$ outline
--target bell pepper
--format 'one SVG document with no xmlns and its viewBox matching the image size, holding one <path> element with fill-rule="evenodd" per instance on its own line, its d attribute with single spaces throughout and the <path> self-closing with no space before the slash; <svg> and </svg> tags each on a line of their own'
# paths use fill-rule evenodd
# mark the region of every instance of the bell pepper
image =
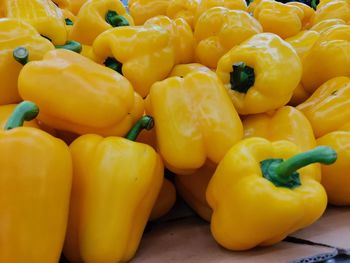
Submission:
<svg viewBox="0 0 350 263">
<path fill-rule="evenodd" d="M 69 36 L 72 29 L 75 21 L 76 19 L 75 15 L 67 9 L 62 9 L 62 12 L 65 19 L 66 28 L 68 36 Z"/>
<path fill-rule="evenodd" d="M 350 205 L 350 195 L 349 190 L 350 182 L 348 174 L 350 161 L 350 131 L 335 131 L 327 134 L 317 139 L 317 143 L 320 145 L 326 145 L 336 150 L 338 157 L 337 161 L 334 165 L 330 166 L 321 165 L 322 171 L 322 184 L 326 190 L 328 198 L 330 204 L 342 206 L 346 205 Z"/>
<path fill-rule="evenodd" d="M 62 9 L 68 9 L 70 6 L 72 1 L 73 2 L 76 0 L 52 0 L 52 3 L 53 1 L 56 5 L 57 6 Z"/>
<path fill-rule="evenodd" d="M 318 5 L 318 6 L 313 17 L 311 21 L 312 25 L 314 25 L 321 21 L 329 19 L 333 19 L 336 18 L 344 20 L 346 22 L 350 22 L 350 5 L 348 1 L 344 0 L 336 0 L 334 1 L 330 1 L 322 5 Z"/>
<path fill-rule="evenodd" d="M 53 44 L 48 40 L 40 36 L 38 32 L 29 24 L 23 21 L 15 19 L 8 19 L 4 18 L 0 20 L 0 64 L 0 77 L 1 81 L 0 94 L 0 105 L 19 102 L 21 99 L 18 93 L 17 84 L 18 76 L 22 67 L 23 66 L 13 58 L 13 51 L 18 47 L 24 47 L 30 52 L 28 60 L 40 60 L 47 51 L 54 49 Z"/>
<path fill-rule="evenodd" d="M 312 163 L 320 162 L 326 164 L 334 163 L 337 155 L 333 149 L 325 146 L 301 153 L 296 145 L 288 141 L 281 141 L 271 142 L 265 139 L 256 137 L 243 140 L 232 147 L 219 164 L 209 184 L 206 194 L 207 200 L 213 211 L 211 222 L 211 231 L 216 241 L 225 248 L 232 250 L 247 250 L 259 246 L 269 246 L 279 242 L 290 234 L 311 224 L 321 217 L 326 208 L 327 202 L 327 195 L 321 184 L 312 178 L 304 167 Z"/>
<path fill-rule="evenodd" d="M 175 173 L 186 174 L 193 172 L 203 166 L 207 159 L 214 163 L 218 163 L 230 147 L 242 138 L 242 125 L 238 115 L 227 94 L 222 84 L 213 72 L 206 72 L 194 71 L 183 77 L 171 77 L 155 83 L 152 87 L 149 94 L 146 99 L 146 112 L 152 115 L 155 120 L 155 127 L 159 151 L 167 168 Z"/>
<path fill-rule="evenodd" d="M 149 220 L 152 221 L 156 220 L 168 213 L 174 205 L 176 201 L 176 191 L 174 186 L 168 179 L 164 178 L 162 186 L 158 196 L 156 200 L 155 204 L 152 209 Z"/>
<path fill-rule="evenodd" d="M 74 14 L 77 15 L 80 10 L 80 8 L 89 0 L 70 0 L 71 2 L 69 6 L 69 10 Z"/>
<path fill-rule="evenodd" d="M 138 118 L 143 115 L 143 102 L 141 97 L 135 93 L 129 81 L 116 72 L 108 68 L 102 66 L 80 55 L 68 50 L 61 49 L 58 49 L 47 52 L 42 61 L 38 61 L 30 62 L 24 66 L 19 76 L 18 85 L 19 93 L 23 99 L 34 101 L 41 109 L 38 119 L 49 126 L 56 129 L 74 132 L 78 134 L 95 133 L 106 136 L 113 135 L 124 135 Z"/>
<path fill-rule="evenodd" d="M 107 31 L 99 35 L 93 43 L 93 50 L 99 60 L 104 62 L 106 66 L 113 68 L 127 78 L 132 84 L 135 90 L 143 97 L 147 95 L 152 84 L 157 81 L 165 79 L 170 72 L 175 62 L 175 56 L 173 38 L 169 31 L 162 27 L 154 25 L 148 25 L 144 26 L 134 26 L 114 28 Z"/>
<path fill-rule="evenodd" d="M 244 138 L 255 137 L 261 137 L 271 141 L 287 140 L 295 144 L 303 151 L 313 149 L 316 145 L 316 140 L 310 123 L 303 113 L 295 108 L 290 106 L 285 106 L 274 111 L 258 114 L 248 116 L 242 121 L 244 130 Z M 313 164 L 307 167 L 310 171 L 309 175 L 313 177 L 316 181 L 321 181 L 321 172 L 319 164 Z"/>
<path fill-rule="evenodd" d="M 298 109 L 303 112 L 310 122 L 312 126 L 314 133 L 317 138 L 330 132 L 338 130 L 350 120 L 350 77 L 336 77 L 326 82 L 317 89 L 310 97 L 310 98 L 303 103 L 297 106 Z"/>
<path fill-rule="evenodd" d="M 174 19 L 178 18 L 182 18 L 189 24 L 192 29 L 192 31 L 195 27 L 195 14 L 198 6 L 200 2 L 200 0 L 171 0 L 168 5 L 166 15 L 170 18 Z"/>
<path fill-rule="evenodd" d="M 344 25 L 347 23 L 343 20 L 338 18 L 335 18 L 331 19 L 323 20 L 317 23 L 310 28 L 311 31 L 316 31 L 320 33 L 320 34 L 327 30 L 331 27 L 337 25 Z"/>
<path fill-rule="evenodd" d="M 125 262 L 130 260 L 136 252 L 145 226 L 162 185 L 163 177 L 163 165 L 160 157 L 152 147 L 134 141 L 140 129 L 145 128 L 150 129 L 152 125 L 152 119 L 145 115 L 132 129 L 125 138 L 117 137 L 110 137 L 104 138 L 95 134 L 83 135 L 73 142 L 70 146 L 74 167 L 74 179 L 72 189 L 72 195 L 69 220 L 63 253 L 70 262 Z"/>
<path fill-rule="evenodd" d="M 147 20 L 144 24 L 145 26 L 154 25 L 162 27 L 168 31 L 172 37 L 173 48 L 175 53 L 175 64 L 186 63 L 193 62 L 194 52 L 194 37 L 191 28 L 187 22 L 183 19 L 179 18 L 172 20 L 166 16 L 157 16 Z"/>
<path fill-rule="evenodd" d="M 118 0 L 91 0 L 84 4 L 81 8 L 77 16 L 69 36 L 70 38 L 79 42 L 86 45 L 92 45 L 97 36 L 103 32 L 114 27 L 121 27 L 123 26 L 134 25 L 132 17 L 128 14 L 122 2 Z"/>
<path fill-rule="evenodd" d="M 135 25 L 143 25 L 145 21 L 155 16 L 162 15 L 166 15 L 168 7 L 171 1 L 169 0 L 129 0 L 128 4 L 130 13 L 135 23 Z"/>
<path fill-rule="evenodd" d="M 255 35 L 232 49 L 219 60 L 216 72 L 226 88 L 235 107 L 239 114 L 251 114 L 260 113 L 275 109 L 285 105 L 290 99 L 301 78 L 302 68 L 300 59 L 294 49 L 286 42 L 276 35 L 271 33 L 261 33 Z"/>
<path fill-rule="evenodd" d="M 289 2 L 285 4 L 298 7 L 303 10 L 303 17 L 301 21 L 302 23 L 302 29 L 306 29 L 310 27 L 311 26 L 311 22 L 312 18 L 314 15 L 315 11 L 313 8 L 306 4 L 301 2 Z"/>
<path fill-rule="evenodd" d="M 271 0 L 264 0 L 259 3 L 254 10 L 254 17 L 259 21 L 263 28 L 264 32 L 269 32 L 274 33 L 278 35 L 284 39 L 295 35 L 302 30 L 303 25 L 302 22 L 304 15 L 303 11 L 299 6 L 285 4 Z"/>
<path fill-rule="evenodd" d="M 198 63 L 191 63 L 189 64 L 180 64 L 175 66 L 170 73 L 169 76 L 176 76 L 183 77 L 194 71 L 211 72 L 211 70 L 203 65 L 202 65 Z"/>
<path fill-rule="evenodd" d="M 258 21 L 246 12 L 239 10 L 232 10 L 222 7 L 216 7 L 209 9 L 202 14 L 197 21 L 195 28 L 194 35 L 196 42 L 195 55 L 196 53 L 196 61 L 211 68 L 216 68 L 220 58 L 232 48 L 254 35 L 262 32 L 262 27 Z"/>
<path fill-rule="evenodd" d="M 104 61 L 99 60 L 96 56 L 93 50 L 92 46 L 88 45 L 82 45 L 82 49 L 80 53 L 82 55 L 87 58 L 89 58 L 89 59 L 98 63 L 100 64 Z"/>
<path fill-rule="evenodd" d="M 29 23 L 36 28 L 39 33 L 52 41 L 56 45 L 65 45 L 67 38 L 67 32 L 65 26 L 65 22 L 63 14 L 61 10 L 50 0 L 3 0 L 4 8 L 5 12 L 5 16 L 9 18 L 13 18 L 23 20 Z"/>
<path fill-rule="evenodd" d="M 68 218 L 70 195 L 72 179 L 72 161 L 68 147 L 60 140 L 38 129 L 30 127 L 21 127 L 24 121 L 31 121 L 38 113 L 38 109 L 35 104 L 25 101 L 18 105 L 5 125 L 0 132 L 0 176 L 1 180 L 0 223 L 1 238 L 0 245 L 0 262 L 9 262 L 13 263 L 30 262 L 41 263 L 58 262 L 63 245 Z"/>
</svg>

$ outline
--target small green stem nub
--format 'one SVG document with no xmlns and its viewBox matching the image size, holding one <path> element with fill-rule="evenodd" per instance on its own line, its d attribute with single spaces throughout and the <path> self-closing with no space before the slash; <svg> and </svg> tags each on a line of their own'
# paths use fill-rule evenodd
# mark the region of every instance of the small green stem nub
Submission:
<svg viewBox="0 0 350 263">
<path fill-rule="evenodd" d="M 104 63 L 105 66 L 110 68 L 122 75 L 123 75 L 122 72 L 122 63 L 119 62 L 119 61 L 112 57 L 108 57 Z"/>
<path fill-rule="evenodd" d="M 74 24 L 72 20 L 68 18 L 65 19 L 65 24 L 71 26 L 75 25 Z"/>
<path fill-rule="evenodd" d="M 20 63 L 20 64 L 24 65 L 28 63 L 29 54 L 28 50 L 24 47 L 16 47 L 18 48 L 14 49 L 13 54 L 14 59 Z"/>
<path fill-rule="evenodd" d="M 240 62 L 233 65 L 233 71 L 230 73 L 230 77 L 231 89 L 241 93 L 246 93 L 249 89 L 250 87 L 254 85 L 255 80 L 255 76 L 254 69 L 248 66 L 243 62 Z"/>
<path fill-rule="evenodd" d="M 130 25 L 128 21 L 125 17 L 122 16 L 117 14 L 117 12 L 110 10 L 106 13 L 106 14 L 105 18 L 106 22 L 112 26 L 113 27 L 128 26 Z"/>
<path fill-rule="evenodd" d="M 146 116 L 141 117 L 131 129 L 126 136 L 126 139 L 133 141 L 135 141 L 140 132 L 144 129 L 149 130 L 151 130 L 152 129 L 154 125 L 154 121 L 152 117 L 148 115 L 144 115 Z"/>
<path fill-rule="evenodd" d="M 38 115 L 39 111 L 37 105 L 30 101 L 24 101 L 19 104 L 18 104 L 6 123 L 4 127 L 5 130 L 9 130 L 14 128 L 23 126 L 24 121 L 30 121 L 34 119 Z"/>
<path fill-rule="evenodd" d="M 82 46 L 79 42 L 75 41 L 69 41 L 64 45 L 56 45 L 55 47 L 58 49 L 65 49 L 73 51 L 77 53 L 80 53 L 82 50 Z"/>
<path fill-rule="evenodd" d="M 310 6 L 315 10 L 316 10 L 318 3 L 319 5 L 319 0 L 311 0 L 311 2 Z"/>
</svg>

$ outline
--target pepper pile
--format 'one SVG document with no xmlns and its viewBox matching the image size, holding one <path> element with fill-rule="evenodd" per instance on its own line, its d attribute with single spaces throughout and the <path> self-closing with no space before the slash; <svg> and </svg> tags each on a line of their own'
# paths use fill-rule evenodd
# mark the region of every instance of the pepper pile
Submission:
<svg viewBox="0 0 350 263">
<path fill-rule="evenodd" d="M 70 262 L 127 262 L 135 255 L 147 222 L 161 217 L 171 209 L 178 193 L 201 217 L 210 222 L 212 235 L 219 244 L 230 250 L 244 250 L 276 244 L 295 231 L 310 225 L 322 216 L 328 202 L 335 205 L 350 205 L 350 104 L 350 2 L 343 0 L 329 0 L 298 2 L 263 0 L 246 1 L 240 0 L 130 0 L 127 8 L 118 0 L 1 0 L 0 5 L 0 156 L 0 262 L 23 263 L 57 263 L 62 252 Z M 164 178 L 164 168 L 175 174 L 174 183 Z"/>
</svg>

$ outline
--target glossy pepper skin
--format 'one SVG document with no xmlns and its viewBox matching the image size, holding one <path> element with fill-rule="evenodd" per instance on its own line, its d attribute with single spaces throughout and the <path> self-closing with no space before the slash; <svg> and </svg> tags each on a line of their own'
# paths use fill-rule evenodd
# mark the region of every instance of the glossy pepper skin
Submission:
<svg viewBox="0 0 350 263">
<path fill-rule="evenodd" d="M 316 140 L 310 123 L 303 113 L 295 108 L 290 106 L 284 106 L 274 111 L 258 114 L 248 116 L 242 121 L 244 129 L 244 138 L 255 137 L 261 137 L 271 141 L 287 140 L 295 144 L 303 151 L 313 149 L 316 145 Z M 317 181 L 321 181 L 321 172 L 319 164 L 313 164 L 307 167 L 310 171 L 309 175 Z M 311 168 L 313 171 L 311 174 Z"/>
<path fill-rule="evenodd" d="M 194 29 L 195 25 L 195 14 L 198 6 L 200 2 L 200 0 L 173 0 L 169 3 L 166 14 L 169 18 L 175 19 L 178 18 L 182 18 L 191 26 L 192 30 Z"/>
<path fill-rule="evenodd" d="M 122 2 L 113 0 L 90 0 L 83 5 L 77 15 L 76 20 L 73 26 L 69 36 L 70 38 L 79 42 L 86 45 L 92 45 L 96 37 L 103 32 L 113 27 L 132 25 L 134 23 L 132 18 L 127 12 Z"/>
<path fill-rule="evenodd" d="M 141 97 L 135 93 L 129 81 L 116 72 L 108 68 L 102 66 L 72 51 L 60 49 L 47 52 L 42 61 L 30 62 L 24 66 L 20 74 L 18 83 L 19 87 L 19 92 L 22 98 L 33 101 L 38 104 L 41 110 L 38 119 L 53 128 L 73 132 L 78 134 L 95 133 L 106 136 L 113 135 L 124 135 L 138 118 L 143 115 L 143 102 Z"/>
<path fill-rule="evenodd" d="M 68 9 L 70 6 L 72 1 L 73 2 L 76 0 L 52 0 L 52 2 L 54 2 L 59 8 L 64 9 Z"/>
<path fill-rule="evenodd" d="M 187 174 L 193 172 L 204 164 L 207 159 L 217 164 L 226 152 L 231 146 L 242 138 L 242 125 L 238 115 L 229 98 L 223 86 L 214 73 L 196 71 L 190 73 L 184 77 L 172 77 L 154 84 L 146 100 L 146 111 L 154 117 L 155 121 L 155 127 L 159 151 L 168 169 L 180 174 Z"/>
<path fill-rule="evenodd" d="M 1 163 L 0 176 L 1 180 L 0 223 L 1 238 L 0 245 L 0 262 L 20 263 L 24 262 L 33 263 L 39 263 L 58 262 L 62 250 L 68 217 L 70 192 L 72 180 L 72 161 L 68 147 L 61 140 L 57 139 L 45 132 L 31 127 L 21 127 L 24 120 L 32 120 L 38 112 L 38 108 L 33 103 L 25 101 L 18 106 L 5 126 L 0 129 L 0 143 Z"/>
<path fill-rule="evenodd" d="M 131 82 L 135 90 L 143 97 L 147 95 L 152 84 L 157 81 L 165 79 L 170 72 L 175 62 L 175 54 L 172 34 L 165 28 L 154 25 L 147 25 L 145 26 L 134 26 L 113 28 L 103 33 L 96 38 L 93 45 L 93 50 L 99 60 L 104 62 L 107 66 L 111 64 L 115 69 Z M 111 61 L 114 63 L 109 63 Z"/>
<path fill-rule="evenodd" d="M 36 28 L 39 33 L 44 36 L 51 40 L 55 45 L 65 45 L 67 38 L 67 34 L 64 17 L 62 11 L 50 0 L 3 0 L 5 15 L 8 18 L 13 18 L 23 20 L 29 23 Z"/>
<path fill-rule="evenodd" d="M 139 143 L 120 137 L 103 137 L 92 134 L 81 136 L 70 145 L 74 167 L 74 176 L 69 220 L 64 250 L 64 254 L 70 262 L 125 262 L 130 260 L 135 253 L 138 246 L 145 226 L 162 185 L 163 177 L 163 165 L 160 157 L 151 146 Z"/>
<path fill-rule="evenodd" d="M 317 23 L 310 28 L 310 30 L 319 32 L 320 34 L 327 30 L 329 28 L 336 25 L 344 25 L 347 23 L 343 20 L 338 18 L 332 18 L 334 19 L 329 19 L 323 20 Z"/>
<path fill-rule="evenodd" d="M 74 14 L 77 15 L 80 10 L 80 8 L 89 0 L 71 0 L 71 2 L 69 6 L 69 10 Z"/>
<path fill-rule="evenodd" d="M 209 184 L 206 194 L 207 200 L 213 211 L 211 222 L 211 231 L 216 241 L 221 245 L 230 250 L 247 250 L 259 246 L 270 246 L 282 240 L 288 235 L 313 223 L 324 213 L 327 203 L 327 195 L 322 185 L 311 177 L 304 166 L 314 162 L 333 163 L 336 159 L 336 153 L 329 147 L 320 147 L 308 152 L 300 153 L 298 147 L 289 141 L 281 141 L 271 142 L 262 138 L 255 137 L 243 140 L 233 146 L 219 164 Z"/>
<path fill-rule="evenodd" d="M 334 165 L 330 166 L 321 166 L 322 170 L 322 184 L 325 188 L 327 193 L 329 203 L 335 205 L 343 206 L 350 204 L 350 195 L 349 191 L 350 181 L 348 174 L 350 161 L 350 131 L 334 131 L 323 136 L 317 139 L 317 143 L 320 145 L 326 145 L 331 147 L 336 150 L 338 157 L 337 161 Z"/>
<path fill-rule="evenodd" d="M 135 25 L 140 25 L 144 24 L 144 22 L 151 18 L 155 16 L 162 15 L 166 15 L 169 4 L 172 1 L 168 0 L 133 0 L 129 1 L 129 7 L 130 13 L 135 23 Z"/>
<path fill-rule="evenodd" d="M 349 122 L 350 114 L 350 78 L 346 77 L 336 77 L 326 82 L 317 89 L 310 97 L 310 98 L 303 103 L 297 106 L 298 109 L 303 112 L 310 122 L 312 126 L 314 133 L 317 138 L 333 131 L 339 130 L 344 125 Z"/>
<path fill-rule="evenodd" d="M 329 19 L 333 19 L 336 18 L 344 20 L 345 22 L 349 22 L 350 20 L 350 5 L 348 1 L 342 0 L 337 0 L 335 1 L 329 1 L 322 4 L 322 1 L 318 6 L 312 19 L 312 24 L 314 25 L 321 21 Z"/>
<path fill-rule="evenodd" d="M 38 32 L 29 24 L 21 20 L 4 18 L 0 20 L 0 77 L 1 81 L 0 92 L 0 105 L 19 102 L 21 99 L 18 93 L 17 84 L 18 78 L 22 65 L 15 60 L 13 56 L 13 51 L 18 47 L 25 47 L 29 52 L 29 60 L 40 60 L 47 51 L 54 49 L 53 44 L 48 40 L 40 36 Z"/>
<path fill-rule="evenodd" d="M 239 114 L 251 114 L 260 113 L 275 109 L 285 105 L 289 101 L 301 78 L 302 69 L 300 60 L 294 49 L 286 42 L 276 35 L 271 33 L 261 33 L 255 35 L 232 49 L 219 60 L 216 72 L 226 88 L 235 107 Z"/>
<path fill-rule="evenodd" d="M 170 73 L 169 76 L 176 76 L 183 77 L 194 71 L 211 72 L 211 70 L 203 65 L 198 63 L 191 63 L 187 64 L 180 64 L 175 66 Z"/>
<path fill-rule="evenodd" d="M 301 21 L 302 23 L 302 29 L 307 29 L 311 27 L 311 21 L 314 15 L 315 11 L 313 8 L 306 4 L 301 2 L 289 2 L 285 4 L 288 5 L 295 6 L 299 8 L 303 11 L 303 17 Z"/>
<path fill-rule="evenodd" d="M 196 42 L 195 55 L 196 53 L 196 61 L 211 68 L 216 68 L 220 58 L 232 48 L 254 35 L 262 32 L 262 27 L 258 21 L 246 12 L 239 10 L 232 10 L 222 7 L 216 7 L 209 9 L 202 14 L 197 21 L 195 28 L 194 35 Z"/>
</svg>

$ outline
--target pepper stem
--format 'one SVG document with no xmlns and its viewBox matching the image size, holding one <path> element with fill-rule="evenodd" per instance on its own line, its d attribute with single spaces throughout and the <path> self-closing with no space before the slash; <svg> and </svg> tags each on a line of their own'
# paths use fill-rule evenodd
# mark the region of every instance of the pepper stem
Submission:
<svg viewBox="0 0 350 263">
<path fill-rule="evenodd" d="M 135 141 L 140 132 L 144 129 L 149 130 L 151 130 L 152 129 L 154 125 L 154 121 L 152 117 L 148 115 L 143 115 L 130 130 L 126 136 L 126 139 L 133 141 Z"/>
<path fill-rule="evenodd" d="M 18 47 L 14 49 L 13 54 L 14 59 L 20 63 L 20 64 L 24 65 L 28 63 L 29 54 L 28 50 L 24 47 Z"/>
<path fill-rule="evenodd" d="M 58 49 L 65 49 L 73 51 L 77 53 L 80 53 L 82 50 L 82 46 L 79 42 L 75 41 L 69 41 L 64 45 L 56 45 L 55 47 Z"/>
<path fill-rule="evenodd" d="M 125 17 L 122 16 L 117 14 L 117 12 L 110 10 L 106 13 L 106 14 L 105 18 L 106 22 L 112 26 L 113 27 L 128 26 L 130 25 L 128 21 Z"/>
<path fill-rule="evenodd" d="M 110 68 L 119 73 L 122 75 L 123 75 L 122 72 L 122 63 L 119 62 L 119 61 L 112 57 L 108 57 L 104 63 L 105 66 Z"/>
<path fill-rule="evenodd" d="M 72 20 L 68 18 L 65 18 L 65 24 L 71 26 L 75 25 L 74 24 Z"/>
<path fill-rule="evenodd" d="M 255 79 L 254 69 L 248 66 L 243 62 L 240 62 L 233 65 L 233 70 L 230 74 L 230 77 L 231 89 L 241 93 L 246 93 L 249 89 L 250 87 L 254 85 Z"/>
<path fill-rule="evenodd" d="M 38 115 L 39 111 L 37 105 L 30 101 L 23 101 L 17 105 L 15 109 L 9 118 L 7 122 L 4 127 L 5 130 L 9 130 L 14 128 L 23 126 L 24 121 L 30 121 L 34 119 Z"/>
</svg>

